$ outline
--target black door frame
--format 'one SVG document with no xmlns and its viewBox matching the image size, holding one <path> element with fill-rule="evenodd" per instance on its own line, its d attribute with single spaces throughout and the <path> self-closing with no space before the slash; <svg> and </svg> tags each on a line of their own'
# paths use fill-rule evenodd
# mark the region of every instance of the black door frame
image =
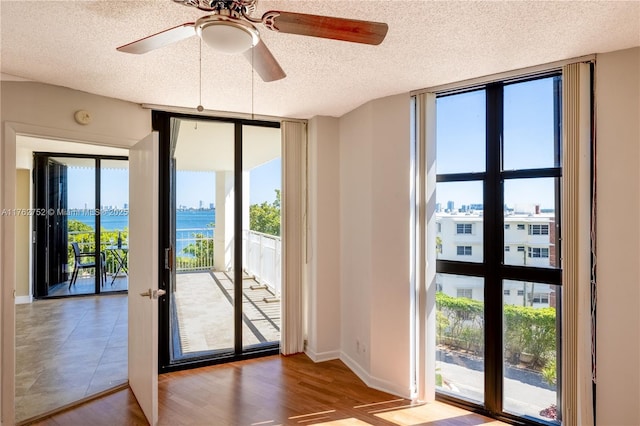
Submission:
<svg viewBox="0 0 640 426">
<path fill-rule="evenodd" d="M 49 237 L 48 212 L 51 207 L 48 204 L 48 162 L 56 158 L 70 158 L 91 159 L 95 160 L 95 206 L 101 206 L 101 160 L 110 160 L 129 161 L 127 156 L 78 154 L 49 152 L 33 152 L 34 159 L 33 180 L 34 185 L 33 204 L 36 212 L 44 213 L 34 215 L 33 225 L 34 233 L 32 240 L 34 254 L 32 268 L 34 280 L 33 285 L 33 293 L 35 298 L 44 298 L 79 297 L 89 295 L 101 295 L 100 275 L 102 266 L 101 262 L 96 262 L 95 285 L 95 292 L 90 294 L 69 295 L 61 296 L 48 296 L 48 265 L 49 261 L 47 252 L 42 248 L 46 246 Z M 101 221 L 100 214 L 95 214 L 95 221 L 94 238 L 96 242 L 94 253 L 96 259 L 100 259 L 100 233 Z M 47 271 L 46 276 L 42 271 Z M 108 292 L 111 294 L 120 292 Z"/>
<path fill-rule="evenodd" d="M 242 236 L 242 220 L 238 212 L 242 212 L 243 187 L 242 168 L 243 126 L 254 126 L 272 128 L 280 128 L 280 122 L 222 117 L 213 117 L 153 110 L 152 115 L 152 129 L 159 132 L 160 155 L 159 162 L 159 250 L 158 254 L 159 264 L 159 288 L 165 290 L 168 297 L 159 298 L 159 325 L 158 354 L 159 358 L 158 371 L 162 373 L 205 366 L 246 359 L 279 354 L 279 344 L 267 344 L 248 349 L 243 348 L 242 331 L 242 286 L 234 286 L 234 351 L 221 354 L 206 354 L 191 358 L 172 361 L 171 357 L 174 341 L 171 329 L 172 302 L 171 289 L 173 284 L 175 259 L 175 233 L 170 232 L 175 226 L 172 209 L 175 204 L 172 199 L 175 195 L 175 177 L 172 172 L 171 139 L 171 119 L 178 119 L 223 122 L 234 124 L 234 212 L 234 235 Z M 234 244 L 234 282 L 242 283 L 242 244 Z"/>
</svg>

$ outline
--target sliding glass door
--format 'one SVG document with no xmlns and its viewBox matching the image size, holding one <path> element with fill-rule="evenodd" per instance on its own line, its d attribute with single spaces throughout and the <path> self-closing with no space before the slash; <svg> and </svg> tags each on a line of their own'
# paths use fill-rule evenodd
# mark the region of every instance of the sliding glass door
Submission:
<svg viewBox="0 0 640 426">
<path fill-rule="evenodd" d="M 161 162 L 161 193 L 165 196 L 161 206 L 161 272 L 168 295 L 161 306 L 160 369 L 165 371 L 190 365 L 200 365 L 278 351 L 280 323 L 279 282 L 280 274 L 280 131 L 278 123 L 236 121 L 155 113 L 154 120 L 160 128 L 160 136 L 163 152 Z"/>
<path fill-rule="evenodd" d="M 34 254 L 33 258 L 34 294 L 36 298 L 97 294 L 107 291 L 127 291 L 128 183 L 128 162 L 126 157 L 97 156 L 77 154 L 63 154 L 35 153 L 34 158 Z"/>
</svg>

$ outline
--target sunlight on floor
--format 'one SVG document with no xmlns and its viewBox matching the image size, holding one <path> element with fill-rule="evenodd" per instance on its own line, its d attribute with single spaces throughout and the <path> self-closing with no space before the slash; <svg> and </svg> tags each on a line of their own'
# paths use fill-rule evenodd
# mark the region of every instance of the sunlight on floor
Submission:
<svg viewBox="0 0 640 426">
<path fill-rule="evenodd" d="M 402 426 L 412 426 L 424 424 L 426 418 L 430 422 L 447 421 L 447 424 L 491 425 L 504 425 L 499 421 L 485 418 L 479 415 L 449 405 L 437 403 L 431 404 L 423 404 L 395 410 L 389 410 L 374 415 L 390 423 Z"/>
<path fill-rule="evenodd" d="M 367 425 L 371 425 L 370 423 L 359 420 L 355 418 L 350 418 L 346 419 L 336 420 L 326 422 L 318 423 L 309 423 L 315 425 L 332 426 L 336 426 Z"/>
</svg>

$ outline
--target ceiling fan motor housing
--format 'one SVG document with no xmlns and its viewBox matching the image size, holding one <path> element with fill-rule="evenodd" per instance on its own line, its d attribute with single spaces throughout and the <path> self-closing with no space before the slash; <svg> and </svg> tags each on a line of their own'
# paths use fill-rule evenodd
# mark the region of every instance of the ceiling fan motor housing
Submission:
<svg viewBox="0 0 640 426">
<path fill-rule="evenodd" d="M 230 16 L 216 14 L 199 18 L 195 24 L 196 32 L 207 45 L 220 52 L 230 54 L 236 54 L 244 52 L 256 45 L 260 40 L 260 36 L 258 30 L 249 22 Z"/>
</svg>

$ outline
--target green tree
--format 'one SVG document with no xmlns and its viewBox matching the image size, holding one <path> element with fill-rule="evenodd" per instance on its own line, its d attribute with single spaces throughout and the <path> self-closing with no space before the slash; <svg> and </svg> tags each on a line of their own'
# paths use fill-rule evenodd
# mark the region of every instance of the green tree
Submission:
<svg viewBox="0 0 640 426">
<path fill-rule="evenodd" d="M 75 219 L 72 219 L 68 220 L 68 232 L 71 233 L 80 233 L 93 232 L 93 227 Z"/>
<path fill-rule="evenodd" d="M 193 233 L 190 238 L 196 241 L 190 244 L 183 249 L 183 253 L 191 255 L 191 257 L 196 259 L 196 265 L 213 265 L 214 247 L 214 240 L 203 233 Z M 215 227 L 215 223 L 209 223 L 206 228 L 211 228 Z M 182 263 L 187 259 L 181 258 Z"/>
<path fill-rule="evenodd" d="M 81 251 L 87 253 L 93 253 L 95 250 L 95 234 L 93 226 L 84 223 L 76 219 L 68 219 L 68 265 L 74 265 L 74 252 L 71 243 L 75 242 L 79 244 Z M 128 239 L 128 226 L 121 230 L 106 230 L 102 227 L 100 235 L 102 248 L 105 246 L 115 244 L 119 235 L 125 243 Z M 107 251 L 103 253 L 106 255 L 107 270 L 111 271 L 115 270 L 116 260 L 112 251 Z"/>
<path fill-rule="evenodd" d="M 250 206 L 250 229 L 254 231 L 276 236 L 280 236 L 281 195 L 281 190 L 275 189 L 276 198 L 272 203 L 264 202 L 260 204 L 255 204 Z"/>
</svg>

